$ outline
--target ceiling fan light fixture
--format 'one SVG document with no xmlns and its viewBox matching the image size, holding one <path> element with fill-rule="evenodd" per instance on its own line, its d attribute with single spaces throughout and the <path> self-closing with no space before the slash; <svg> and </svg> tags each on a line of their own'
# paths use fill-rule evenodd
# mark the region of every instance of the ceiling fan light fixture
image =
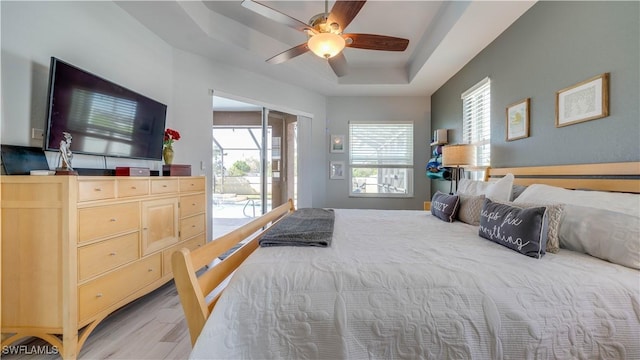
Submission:
<svg viewBox="0 0 640 360">
<path fill-rule="evenodd" d="M 345 48 L 346 44 L 345 40 L 342 36 L 332 33 L 321 33 L 314 35 L 309 39 L 307 44 L 310 50 L 318 56 L 327 59 L 333 57 L 341 52 Z"/>
</svg>

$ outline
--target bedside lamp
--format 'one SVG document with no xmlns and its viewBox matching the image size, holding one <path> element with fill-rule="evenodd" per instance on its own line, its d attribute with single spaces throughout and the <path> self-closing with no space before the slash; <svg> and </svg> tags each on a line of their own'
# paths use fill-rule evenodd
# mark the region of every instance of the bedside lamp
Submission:
<svg viewBox="0 0 640 360">
<path fill-rule="evenodd" d="M 457 192 L 458 182 L 460 175 L 460 167 L 475 166 L 476 156 L 476 148 L 474 145 L 466 144 L 460 144 L 456 145 L 447 145 L 443 147 L 442 158 L 442 163 L 444 167 L 454 167 L 456 168 L 453 174 L 455 180 L 456 190 Z"/>
</svg>

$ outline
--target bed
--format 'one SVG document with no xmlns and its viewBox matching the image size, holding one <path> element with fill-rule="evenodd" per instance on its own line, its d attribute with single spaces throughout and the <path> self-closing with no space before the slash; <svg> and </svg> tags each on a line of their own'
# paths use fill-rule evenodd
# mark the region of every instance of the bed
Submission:
<svg viewBox="0 0 640 360">
<path fill-rule="evenodd" d="M 580 252 L 564 249 L 533 258 L 478 236 L 479 226 L 460 222 L 446 222 L 425 211 L 401 211 L 336 209 L 331 247 L 258 247 L 258 241 L 273 226 L 294 212 L 290 201 L 243 227 L 222 237 L 193 252 L 185 249 L 175 253 L 172 260 L 176 282 L 194 346 L 190 358 L 412 358 L 490 358 L 494 359 L 525 358 L 640 358 L 640 271 L 634 267 L 640 254 L 639 240 L 628 241 L 623 253 L 585 246 Z M 543 192 L 558 191 L 562 188 L 580 189 L 580 199 L 602 205 L 606 210 L 571 205 L 580 220 L 595 210 L 599 220 L 614 213 L 613 221 L 626 220 L 619 226 L 629 231 L 621 235 L 611 228 L 611 242 L 621 236 L 636 236 L 639 224 L 640 163 L 624 163 L 500 169 L 488 169 L 488 176 L 497 182 L 514 174 L 513 184 L 530 186 L 520 196 L 538 199 L 545 196 L 530 191 L 534 184 L 551 184 Z M 241 241 L 246 241 L 241 248 L 212 267 L 213 261 Z M 577 232 L 587 238 L 599 231 L 588 227 Z M 573 226 L 565 225 L 559 230 L 573 232 Z M 615 263 L 622 256 L 625 266 Z M 226 288 L 220 289 L 231 274 Z M 569 220 L 571 212 L 563 215 Z"/>
</svg>

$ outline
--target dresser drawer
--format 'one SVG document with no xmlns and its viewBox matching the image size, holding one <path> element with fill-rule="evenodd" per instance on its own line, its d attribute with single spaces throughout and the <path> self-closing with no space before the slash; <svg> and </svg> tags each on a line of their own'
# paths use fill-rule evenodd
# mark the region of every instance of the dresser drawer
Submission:
<svg viewBox="0 0 640 360">
<path fill-rule="evenodd" d="M 100 274 L 137 259 L 138 258 L 139 236 L 138 232 L 136 232 L 79 248 L 78 251 L 78 268 L 79 282 Z"/>
<path fill-rule="evenodd" d="M 205 211 L 205 196 L 201 194 L 197 194 L 199 195 L 181 196 L 180 201 L 180 211 L 181 217 L 185 217 L 196 214 L 201 213 Z"/>
<path fill-rule="evenodd" d="M 204 214 L 198 215 L 182 219 L 181 218 L 180 225 L 180 239 L 188 239 L 196 235 L 205 231 L 205 219 Z"/>
<path fill-rule="evenodd" d="M 199 191 L 204 191 L 205 187 L 205 178 L 197 177 L 193 177 L 195 178 L 184 178 L 180 179 L 180 192 Z"/>
<path fill-rule="evenodd" d="M 147 285 L 161 278 L 161 254 L 159 253 L 144 259 L 140 260 L 99 278 L 98 278 L 80 286 L 78 291 L 79 307 L 79 321 L 83 322 L 94 315 L 132 294 Z"/>
<path fill-rule="evenodd" d="M 139 229 L 140 216 L 139 205 L 137 202 L 120 204 L 79 209 L 79 242 L 91 240 L 128 231 L 134 231 Z"/>
<path fill-rule="evenodd" d="M 78 200 L 79 202 L 96 200 L 111 199 L 115 198 L 115 182 L 112 180 L 92 180 L 90 181 L 78 181 Z"/>
<path fill-rule="evenodd" d="M 165 179 L 161 180 L 159 179 L 151 180 L 151 193 L 156 194 L 171 193 L 178 192 L 179 188 L 179 183 L 177 179 Z"/>
<path fill-rule="evenodd" d="M 173 253 L 183 248 L 187 248 L 192 251 L 197 248 L 205 244 L 205 234 L 202 234 L 192 239 L 181 243 L 163 251 L 163 276 L 168 274 L 172 272 L 171 258 Z"/>
<path fill-rule="evenodd" d="M 127 197 L 149 195 L 149 181 L 145 179 L 123 179 L 121 180 L 117 180 L 118 188 L 118 197 L 120 198 Z"/>
</svg>

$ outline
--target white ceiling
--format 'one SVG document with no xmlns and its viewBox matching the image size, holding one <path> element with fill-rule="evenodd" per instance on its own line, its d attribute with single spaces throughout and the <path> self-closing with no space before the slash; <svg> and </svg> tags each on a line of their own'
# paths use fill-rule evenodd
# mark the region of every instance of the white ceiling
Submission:
<svg viewBox="0 0 640 360">
<path fill-rule="evenodd" d="M 350 73 L 338 79 L 325 60 L 309 52 L 281 64 L 274 65 L 265 63 L 266 59 L 306 41 L 305 34 L 261 16 L 241 6 L 241 0 L 229 1 L 199 1 L 121 1 L 118 5 L 172 46 L 269 77 L 327 95 L 349 95 L 356 96 L 379 95 L 398 96 L 402 95 L 429 96 L 533 5 L 536 1 L 391 1 L 369 0 L 345 31 L 349 33 L 370 33 L 410 39 L 408 49 L 402 53 L 345 48 L 344 52 Z M 324 2 L 315 0 L 299 1 L 267 1 L 260 1 L 270 7 L 306 23 L 311 17 L 324 11 Z M 329 10 L 333 5 L 333 0 L 329 4 Z"/>
</svg>

